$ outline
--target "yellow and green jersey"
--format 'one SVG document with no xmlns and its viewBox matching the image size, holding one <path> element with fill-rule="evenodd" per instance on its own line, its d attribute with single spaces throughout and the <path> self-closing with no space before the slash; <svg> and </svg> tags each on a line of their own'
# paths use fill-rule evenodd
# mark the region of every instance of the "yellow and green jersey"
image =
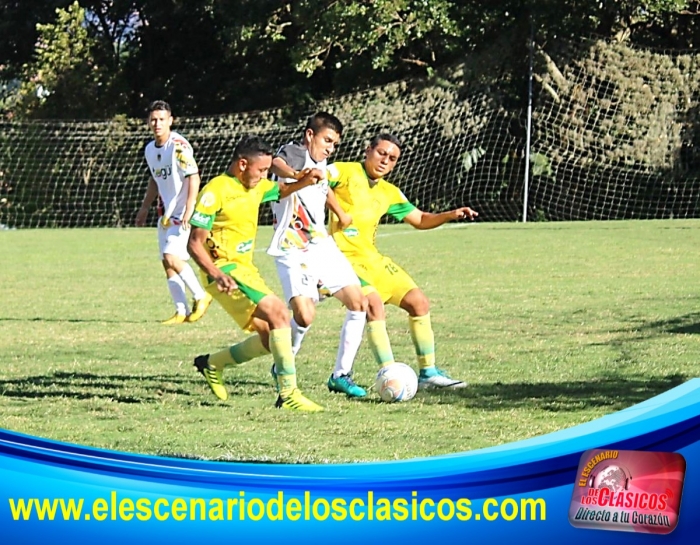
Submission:
<svg viewBox="0 0 700 545">
<path fill-rule="evenodd" d="M 214 178 L 203 187 L 199 194 L 193 215 L 190 221 L 191 225 L 209 230 L 206 246 L 216 266 L 220 268 L 229 264 L 246 265 L 252 266 L 254 245 L 258 226 L 258 213 L 261 203 L 279 200 L 279 184 L 267 179 L 262 179 L 254 188 L 248 189 L 235 177 L 225 173 Z"/>
<path fill-rule="evenodd" d="M 376 233 L 380 219 L 387 214 L 400 221 L 416 208 L 396 186 L 382 179 L 370 181 L 361 162 L 338 162 L 327 167 L 327 175 L 329 182 L 341 207 L 352 217 L 352 224 L 344 230 L 339 230 L 337 217 L 332 214 L 331 225 L 331 232 L 339 248 L 349 257 L 371 258 L 376 257 L 379 253 L 375 245 Z"/>
</svg>

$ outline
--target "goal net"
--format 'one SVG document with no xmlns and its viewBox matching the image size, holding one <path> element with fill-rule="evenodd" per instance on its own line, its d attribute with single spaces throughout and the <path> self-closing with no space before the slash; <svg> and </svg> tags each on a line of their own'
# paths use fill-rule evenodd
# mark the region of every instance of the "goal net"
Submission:
<svg viewBox="0 0 700 545">
<path fill-rule="evenodd" d="M 545 219 L 553 220 L 682 218 L 699 216 L 700 182 L 700 142 L 698 100 L 700 93 L 700 56 L 696 52 L 637 50 L 627 45 L 591 40 L 577 43 L 563 43 L 551 56 L 542 50 L 537 53 L 538 67 L 534 75 L 536 92 L 531 147 L 532 184 L 528 208 Z"/>
<path fill-rule="evenodd" d="M 335 114 L 345 123 L 345 131 L 335 161 L 361 161 L 368 141 L 378 132 L 392 132 L 404 142 L 402 157 L 390 177 L 420 209 L 436 212 L 468 204 L 479 211 L 481 221 L 518 221 L 526 207 L 529 220 L 561 220 L 698 217 L 699 186 L 696 161 L 700 135 L 695 127 L 700 79 L 698 55 L 682 52 L 656 52 L 592 40 L 535 51 L 530 165 L 525 165 L 527 72 L 514 75 L 512 67 L 528 52 L 522 43 L 470 56 L 470 60 L 429 81 L 404 81 L 319 103 L 315 107 Z M 151 137 L 144 119 L 121 119 L 106 122 L 62 121 L 0 121 L 0 228 L 132 226 L 149 178 L 142 150 Z M 176 117 L 174 127 L 192 143 L 204 182 L 227 169 L 235 143 L 244 133 L 255 132 L 276 146 L 301 136 L 307 112 L 291 117 L 280 109 L 224 116 Z M 267 207 L 261 213 L 261 223 L 271 222 Z M 527 166 L 528 202 L 523 202 Z"/>
</svg>

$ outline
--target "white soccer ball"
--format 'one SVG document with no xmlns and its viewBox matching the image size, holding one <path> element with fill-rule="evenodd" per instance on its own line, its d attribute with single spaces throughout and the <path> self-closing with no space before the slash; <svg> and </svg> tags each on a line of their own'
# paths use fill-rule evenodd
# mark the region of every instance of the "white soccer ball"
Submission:
<svg viewBox="0 0 700 545">
<path fill-rule="evenodd" d="M 408 401 L 414 397 L 417 391 L 418 383 L 418 379 L 416 374 L 412 368 L 404 363 L 396 362 L 380 369 L 375 380 L 375 387 L 382 401 L 389 402 L 403 402 Z"/>
</svg>

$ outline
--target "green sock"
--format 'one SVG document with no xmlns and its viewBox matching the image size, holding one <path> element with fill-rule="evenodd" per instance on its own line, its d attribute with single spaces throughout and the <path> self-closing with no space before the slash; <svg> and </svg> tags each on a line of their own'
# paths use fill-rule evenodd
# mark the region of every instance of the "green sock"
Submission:
<svg viewBox="0 0 700 545">
<path fill-rule="evenodd" d="M 284 328 L 282 329 L 275 329 L 270 331 L 270 351 L 273 356 L 279 387 L 279 392 L 281 397 L 285 398 L 297 387 L 294 355 L 292 349 L 291 328 Z"/>
<path fill-rule="evenodd" d="M 371 350 L 378 364 L 382 366 L 390 364 L 395 361 L 386 328 L 386 322 L 383 320 L 372 321 L 367 323 L 368 338 Z"/>
<path fill-rule="evenodd" d="M 412 339 L 419 364 L 421 370 L 435 366 L 435 350 L 434 335 L 431 324 L 430 315 L 429 313 L 423 316 L 409 316 L 409 326 Z"/>
</svg>

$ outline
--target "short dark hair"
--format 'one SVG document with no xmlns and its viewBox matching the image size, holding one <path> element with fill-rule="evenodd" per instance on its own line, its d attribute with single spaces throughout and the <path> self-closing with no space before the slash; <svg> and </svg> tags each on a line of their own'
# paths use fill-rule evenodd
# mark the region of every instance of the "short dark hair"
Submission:
<svg viewBox="0 0 700 545">
<path fill-rule="evenodd" d="M 171 108 L 168 102 L 161 100 L 156 100 L 151 102 L 148 108 L 148 114 L 154 111 L 167 111 L 168 113 L 172 113 Z"/>
<path fill-rule="evenodd" d="M 304 132 L 310 128 L 314 134 L 323 129 L 329 129 L 333 130 L 342 136 L 343 128 L 342 122 L 335 116 L 326 112 L 317 112 L 308 118 Z"/>
<path fill-rule="evenodd" d="M 369 147 L 374 148 L 382 141 L 388 141 L 395 145 L 401 151 L 403 146 L 402 142 L 397 137 L 392 134 L 388 133 L 380 133 L 373 138 L 370 142 Z"/>
<path fill-rule="evenodd" d="M 234 162 L 242 158 L 251 159 L 256 156 L 266 155 L 271 156 L 274 154 L 273 149 L 269 143 L 259 136 L 250 134 L 242 137 L 234 149 L 233 156 Z"/>
</svg>

